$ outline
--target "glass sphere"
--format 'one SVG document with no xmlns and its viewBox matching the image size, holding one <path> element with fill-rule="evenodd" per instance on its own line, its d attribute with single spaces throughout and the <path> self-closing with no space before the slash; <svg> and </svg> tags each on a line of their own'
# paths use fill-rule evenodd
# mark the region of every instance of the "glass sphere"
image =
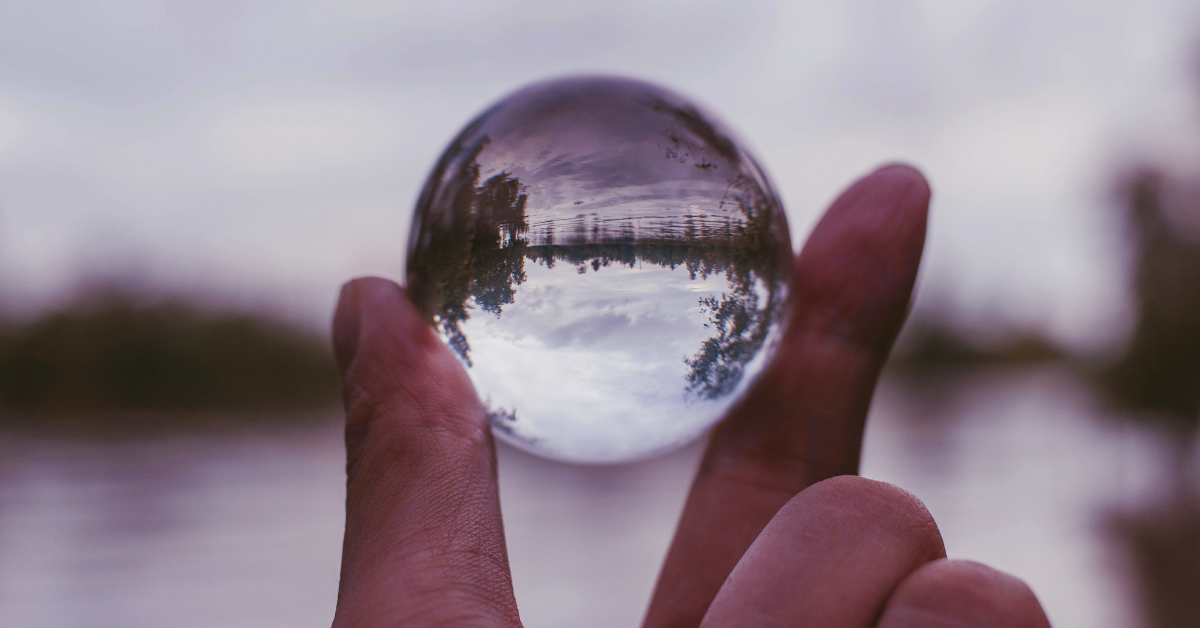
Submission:
<svg viewBox="0 0 1200 628">
<path fill-rule="evenodd" d="M 533 453 L 570 462 L 609 463 L 642 458 L 680 446 L 704 433 L 737 401 L 770 358 L 786 319 L 793 256 L 784 212 L 766 176 L 745 149 L 714 118 L 680 96 L 644 82 L 607 77 L 579 77 L 534 84 L 503 99 L 467 125 L 439 159 L 417 202 L 407 253 L 407 283 L 414 302 L 466 367 L 499 438 Z"/>
</svg>

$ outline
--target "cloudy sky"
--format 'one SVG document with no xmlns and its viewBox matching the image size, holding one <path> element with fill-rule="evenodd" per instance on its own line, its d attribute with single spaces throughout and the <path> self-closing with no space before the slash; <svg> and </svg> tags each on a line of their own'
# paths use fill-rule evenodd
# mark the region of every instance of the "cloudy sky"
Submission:
<svg viewBox="0 0 1200 628">
<path fill-rule="evenodd" d="M 615 73 L 656 81 L 698 100 L 736 129 L 770 171 L 789 211 L 794 239 L 800 242 L 825 204 L 854 177 L 884 161 L 902 159 L 924 168 L 936 191 L 930 245 L 919 305 L 948 304 L 962 317 L 1040 327 L 1081 348 L 1118 337 L 1126 310 L 1124 262 L 1112 198 L 1114 176 L 1137 159 L 1195 160 L 1200 138 L 1192 79 L 1200 15 L 1193 0 L 1099 1 L 843 0 L 765 3 L 624 1 L 483 3 L 343 0 L 333 1 L 3 3 L 0 10 L 0 299 L 8 309 L 26 312 L 52 304 L 84 281 L 115 277 L 166 290 L 191 290 L 233 303 L 266 307 L 313 326 L 324 325 L 340 281 L 366 272 L 398 278 L 411 206 L 433 161 L 462 125 L 492 101 L 530 81 L 579 72 Z"/>
<path fill-rule="evenodd" d="M 525 267 L 528 280 L 499 318 L 481 312 L 462 326 L 472 346 L 470 376 L 491 409 L 516 410 L 515 439 L 499 435 L 524 447 L 558 458 L 587 462 L 625 460 L 657 453 L 698 437 L 739 397 L 745 385 L 713 401 L 685 394 L 687 368 L 683 358 L 693 357 L 714 331 L 705 327 L 709 317 L 697 306 L 698 299 L 732 289 L 721 275 L 689 280 L 686 268 L 670 269 L 645 264 L 632 268 L 616 265 L 580 275 L 572 265 L 561 263 L 550 269 L 530 261 Z M 746 367 L 752 373 L 761 368 L 761 360 L 751 360 Z"/>
</svg>

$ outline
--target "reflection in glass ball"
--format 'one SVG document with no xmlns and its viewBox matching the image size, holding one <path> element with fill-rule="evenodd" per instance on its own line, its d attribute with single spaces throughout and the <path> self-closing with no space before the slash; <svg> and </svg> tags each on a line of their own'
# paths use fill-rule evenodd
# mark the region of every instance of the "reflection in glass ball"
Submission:
<svg viewBox="0 0 1200 628">
<path fill-rule="evenodd" d="M 675 448 L 704 433 L 738 399 L 771 355 L 786 318 L 792 258 L 786 218 L 772 187 L 751 156 L 713 118 L 675 94 L 646 83 L 607 77 L 582 77 L 539 83 L 505 98 L 470 123 L 445 151 L 426 183 L 416 207 L 407 256 L 407 279 L 413 300 L 466 367 L 499 437 L 530 452 L 565 461 L 595 463 L 627 461 Z"/>
</svg>

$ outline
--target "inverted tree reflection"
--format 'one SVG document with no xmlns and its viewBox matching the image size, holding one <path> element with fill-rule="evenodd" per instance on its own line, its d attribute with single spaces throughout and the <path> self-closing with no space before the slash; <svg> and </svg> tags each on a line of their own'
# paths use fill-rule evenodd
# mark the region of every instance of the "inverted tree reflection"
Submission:
<svg viewBox="0 0 1200 628">
<path fill-rule="evenodd" d="M 733 392 L 742 378 L 745 366 L 763 347 L 781 311 L 786 292 L 779 240 L 772 230 L 777 224 L 778 204 L 749 176 L 737 175 L 729 181 L 724 198 L 720 200 L 721 219 L 709 214 L 687 216 L 670 227 L 637 228 L 633 219 L 587 223 L 582 213 L 563 234 L 556 234 L 553 222 L 531 231 L 526 211 L 528 197 L 517 178 L 504 171 L 481 182 L 480 167 L 474 158 L 489 142 L 483 137 L 456 173 L 442 173 L 443 188 L 439 210 L 420 217 L 409 263 L 409 283 L 426 316 L 465 363 L 471 365 L 471 345 L 462 328 L 473 307 L 500 318 L 506 305 L 513 304 L 518 287 L 526 281 L 525 263 L 532 262 L 551 268 L 560 263 L 572 264 L 578 273 L 599 272 L 608 267 L 650 265 L 687 273 L 690 280 L 723 275 L 730 288 L 719 296 L 708 296 L 697 300 L 712 334 L 691 357 L 684 357 L 687 396 L 714 400 Z"/>
</svg>

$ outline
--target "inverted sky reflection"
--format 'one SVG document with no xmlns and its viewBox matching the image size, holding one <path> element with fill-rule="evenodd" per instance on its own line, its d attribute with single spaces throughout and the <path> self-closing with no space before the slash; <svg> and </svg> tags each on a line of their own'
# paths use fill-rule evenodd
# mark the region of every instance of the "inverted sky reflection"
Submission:
<svg viewBox="0 0 1200 628">
<path fill-rule="evenodd" d="M 531 265 L 527 270 L 529 280 L 499 318 L 485 314 L 470 318 L 463 327 L 474 348 L 471 376 L 493 411 L 516 411 L 516 420 L 506 426 L 508 435 L 541 452 L 566 459 L 596 461 L 628 458 L 667 449 L 697 437 L 726 408 L 722 400 L 708 400 L 685 394 L 686 358 L 691 357 L 711 332 L 705 327 L 709 319 L 697 304 L 700 297 L 730 290 L 730 284 L 722 275 L 689 281 L 686 269 L 615 267 L 580 275 L 574 267 Z"/>
</svg>

